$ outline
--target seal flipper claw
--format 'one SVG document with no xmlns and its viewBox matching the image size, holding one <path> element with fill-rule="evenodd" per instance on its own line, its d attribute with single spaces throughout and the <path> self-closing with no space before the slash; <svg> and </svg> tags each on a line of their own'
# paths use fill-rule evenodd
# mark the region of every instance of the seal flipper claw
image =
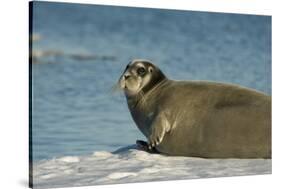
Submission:
<svg viewBox="0 0 281 189">
<path fill-rule="evenodd" d="M 151 153 L 160 153 L 156 150 L 157 149 L 151 146 L 151 145 L 146 142 L 141 140 L 137 140 L 136 143 L 138 148 L 141 150 Z"/>
<path fill-rule="evenodd" d="M 149 144 L 146 142 L 141 140 L 137 140 L 136 143 L 138 148 L 145 151 L 148 151 L 149 147 Z"/>
</svg>

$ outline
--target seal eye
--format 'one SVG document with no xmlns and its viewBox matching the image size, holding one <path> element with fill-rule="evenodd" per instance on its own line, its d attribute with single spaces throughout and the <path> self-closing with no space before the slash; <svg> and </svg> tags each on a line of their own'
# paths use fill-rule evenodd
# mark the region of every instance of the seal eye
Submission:
<svg viewBox="0 0 281 189">
<path fill-rule="evenodd" d="M 146 72 L 145 68 L 141 67 L 137 69 L 137 74 L 141 76 L 143 76 Z"/>
</svg>

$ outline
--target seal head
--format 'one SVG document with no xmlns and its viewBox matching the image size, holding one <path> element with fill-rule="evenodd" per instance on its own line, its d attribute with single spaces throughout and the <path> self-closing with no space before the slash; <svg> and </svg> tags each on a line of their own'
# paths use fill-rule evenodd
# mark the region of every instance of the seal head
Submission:
<svg viewBox="0 0 281 189">
<path fill-rule="evenodd" d="M 164 75 L 160 69 L 159 69 L 148 60 L 138 59 L 137 59 L 130 62 L 125 69 L 119 80 L 119 84 L 122 89 L 124 90 L 126 97 L 134 97 L 140 93 L 145 93 L 152 89 L 155 86 L 162 81 L 166 79 L 165 75 Z"/>
</svg>

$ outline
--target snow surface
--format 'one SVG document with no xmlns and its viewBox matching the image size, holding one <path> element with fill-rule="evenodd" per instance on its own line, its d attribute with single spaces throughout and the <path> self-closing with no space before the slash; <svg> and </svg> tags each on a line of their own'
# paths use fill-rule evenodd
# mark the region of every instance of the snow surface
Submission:
<svg viewBox="0 0 281 189">
<path fill-rule="evenodd" d="M 166 156 L 158 154 L 151 154 L 144 151 L 138 150 L 136 146 L 132 145 L 118 150 L 114 152 L 99 151 L 87 156 L 67 156 L 59 158 L 55 158 L 50 160 L 44 160 L 34 163 L 33 180 L 35 188 L 64 187 L 78 186 L 137 182 L 156 181 L 173 180 L 218 177 L 263 174 L 271 174 L 271 159 L 208 159 L 188 157 L 178 157 Z"/>
</svg>

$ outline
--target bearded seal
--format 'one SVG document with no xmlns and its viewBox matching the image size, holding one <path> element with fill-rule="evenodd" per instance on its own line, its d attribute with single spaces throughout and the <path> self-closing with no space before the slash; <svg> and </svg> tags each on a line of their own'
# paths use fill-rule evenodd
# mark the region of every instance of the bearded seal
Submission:
<svg viewBox="0 0 281 189">
<path fill-rule="evenodd" d="M 147 144 L 148 149 L 154 149 L 160 153 L 175 156 L 186 156 L 208 158 L 271 158 L 271 97 L 261 92 L 236 85 L 230 84 L 207 81 L 175 81 L 167 78 L 159 68 L 154 65 L 151 61 L 138 59 L 129 63 L 118 82 L 121 89 L 123 89 L 126 97 L 129 110 L 139 130 L 144 134 L 148 141 L 147 143 L 143 141 L 137 141 L 137 143 L 143 145 Z"/>
</svg>

